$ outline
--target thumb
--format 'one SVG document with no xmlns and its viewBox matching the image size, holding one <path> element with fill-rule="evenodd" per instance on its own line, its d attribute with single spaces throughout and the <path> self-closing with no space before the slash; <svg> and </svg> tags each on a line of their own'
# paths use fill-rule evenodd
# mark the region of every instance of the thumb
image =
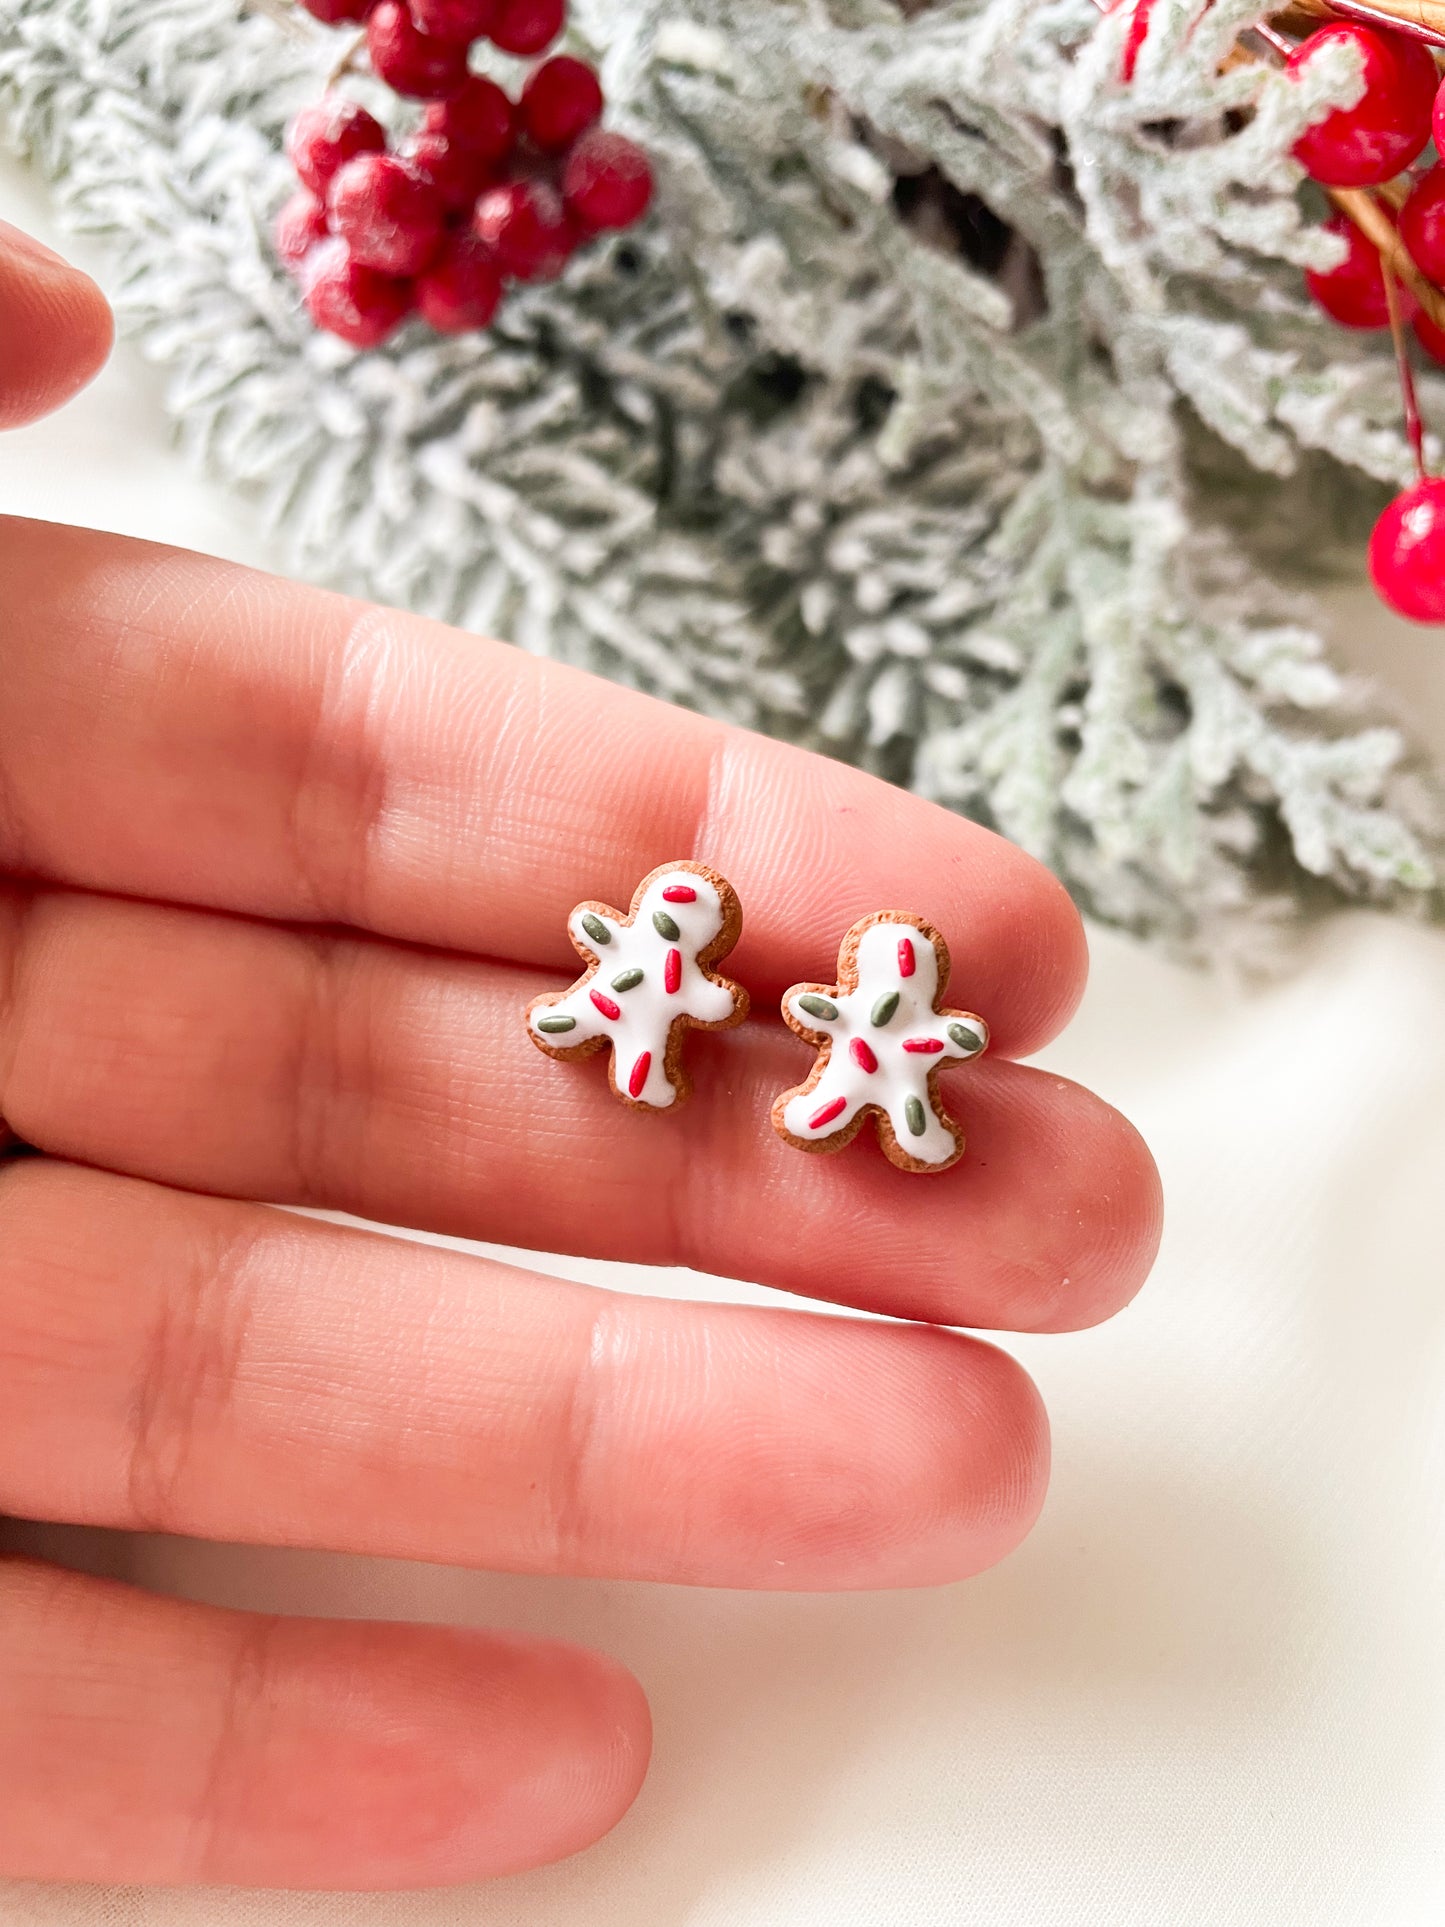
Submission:
<svg viewBox="0 0 1445 1927">
<path fill-rule="evenodd" d="M 102 293 L 90 278 L 21 231 L 0 220 L 0 392 L 0 428 L 15 427 L 35 419 L 60 405 L 94 376 L 109 354 L 113 331 L 110 311 Z"/>
</svg>

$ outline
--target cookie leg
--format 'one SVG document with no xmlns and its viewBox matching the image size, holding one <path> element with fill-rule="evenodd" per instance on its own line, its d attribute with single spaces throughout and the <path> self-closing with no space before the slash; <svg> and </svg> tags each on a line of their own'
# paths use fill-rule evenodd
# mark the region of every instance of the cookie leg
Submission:
<svg viewBox="0 0 1445 1927">
<path fill-rule="evenodd" d="M 941 1167 L 953 1163 L 962 1152 L 962 1137 L 957 1128 L 943 1122 L 931 1104 L 918 1094 L 909 1094 L 889 1106 L 888 1117 L 900 1154 L 911 1162 Z"/>
<path fill-rule="evenodd" d="M 781 1127 L 786 1134 L 803 1145 L 833 1148 L 853 1121 L 859 1107 L 858 1099 L 841 1086 L 841 1080 L 826 1075 L 811 1091 L 796 1091 L 782 1108 Z"/>
</svg>

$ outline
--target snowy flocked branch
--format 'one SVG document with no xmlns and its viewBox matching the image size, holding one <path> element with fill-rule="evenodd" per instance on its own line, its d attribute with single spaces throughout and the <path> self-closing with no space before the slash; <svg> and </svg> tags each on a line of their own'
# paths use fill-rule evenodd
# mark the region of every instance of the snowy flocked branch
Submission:
<svg viewBox="0 0 1445 1927">
<path fill-rule="evenodd" d="M 1297 602 L 1242 550 L 1193 455 L 1201 437 L 1282 482 L 1308 457 L 1356 475 L 1359 494 L 1409 476 L 1388 350 L 1335 329 L 1304 297 L 1299 268 L 1338 259 L 1287 153 L 1312 112 L 1359 89 L 1348 59 L 1296 86 L 1264 63 L 1220 65 L 1254 0 L 1157 0 L 1132 86 L 1118 80 L 1127 8 L 1102 19 L 1089 0 L 968 0 L 901 11 L 885 0 L 573 0 L 574 46 L 600 59 L 615 121 L 654 152 L 661 194 L 648 227 L 577 256 L 560 282 L 513 297 L 490 335 L 449 342 L 406 330 L 384 350 L 359 356 L 311 330 L 269 248 L 267 223 L 288 186 L 279 133 L 336 57 L 330 35 L 233 0 L 13 0 L 0 29 L 0 127 L 53 181 L 70 222 L 112 244 L 124 321 L 169 373 L 169 405 L 195 454 L 260 501 L 299 572 L 429 612 L 859 762 L 998 826 L 1053 864 L 1090 909 L 1126 926 L 1212 947 L 1290 873 L 1396 902 L 1431 891 L 1436 875 L 1394 732 L 1362 717 Z M 1431 381 L 1426 412 L 1445 421 L 1445 383 Z"/>
</svg>

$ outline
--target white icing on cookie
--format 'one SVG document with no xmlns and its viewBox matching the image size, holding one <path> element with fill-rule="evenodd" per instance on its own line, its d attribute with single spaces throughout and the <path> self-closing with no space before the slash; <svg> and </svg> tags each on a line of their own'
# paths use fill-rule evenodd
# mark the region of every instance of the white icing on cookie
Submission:
<svg viewBox="0 0 1445 1927">
<path fill-rule="evenodd" d="M 951 1163 L 961 1150 L 961 1132 L 937 1113 L 928 1078 L 940 1064 L 976 1057 L 987 1047 L 989 1029 L 973 1013 L 935 1010 L 942 979 L 935 935 L 919 920 L 892 914 L 868 922 L 857 934 L 855 963 L 857 988 L 795 986 L 783 999 L 784 1015 L 828 1055 L 817 1083 L 789 1092 L 774 1111 L 778 1129 L 805 1145 L 829 1142 L 848 1130 L 860 1111 L 874 1106 L 886 1114 L 902 1156 L 931 1166 Z M 854 932 L 845 940 L 839 974 L 852 975 L 845 963 Z"/>
<path fill-rule="evenodd" d="M 612 1047 L 612 1080 L 617 1092 L 655 1110 L 671 1107 L 686 1091 L 668 1075 L 667 1058 L 674 1025 L 683 1019 L 698 1027 L 716 1028 L 735 1022 L 747 1011 L 746 993 L 699 964 L 699 955 L 717 942 L 736 903 L 726 904 L 708 872 L 685 865 L 672 865 L 651 873 L 627 917 L 583 904 L 568 917 L 569 936 L 581 954 L 597 964 L 558 999 L 536 1001 L 528 1011 L 529 1034 L 548 1053 L 570 1055 L 601 1039 Z"/>
</svg>

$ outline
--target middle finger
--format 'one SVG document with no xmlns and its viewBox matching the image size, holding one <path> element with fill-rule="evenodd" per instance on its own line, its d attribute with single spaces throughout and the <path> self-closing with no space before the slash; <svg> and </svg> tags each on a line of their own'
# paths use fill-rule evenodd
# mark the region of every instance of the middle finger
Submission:
<svg viewBox="0 0 1445 1927">
<path fill-rule="evenodd" d="M 806 1053 L 780 1026 L 750 1024 L 726 1037 L 693 1037 L 698 1095 L 676 1118 L 620 1110 L 596 1064 L 558 1065 L 532 1049 L 520 1017 L 528 997 L 549 980 L 519 968 L 129 901 L 15 887 L 0 895 L 0 983 L 11 990 L 0 1024 L 0 1113 L 21 1136 L 52 1153 L 197 1189 L 349 1210 L 374 1219 L 511 1244 L 710 1270 L 899 1316 L 1021 1330 L 1076 1328 L 1116 1310 L 1142 1283 L 1158 1237 L 1158 1179 L 1143 1143 L 1117 1112 L 1066 1080 L 1005 1061 L 968 1066 L 943 1087 L 969 1134 L 967 1160 L 955 1175 L 925 1180 L 898 1171 L 864 1145 L 831 1159 L 803 1158 L 780 1142 L 767 1121 L 772 1097 L 806 1068 Z"/>
</svg>

